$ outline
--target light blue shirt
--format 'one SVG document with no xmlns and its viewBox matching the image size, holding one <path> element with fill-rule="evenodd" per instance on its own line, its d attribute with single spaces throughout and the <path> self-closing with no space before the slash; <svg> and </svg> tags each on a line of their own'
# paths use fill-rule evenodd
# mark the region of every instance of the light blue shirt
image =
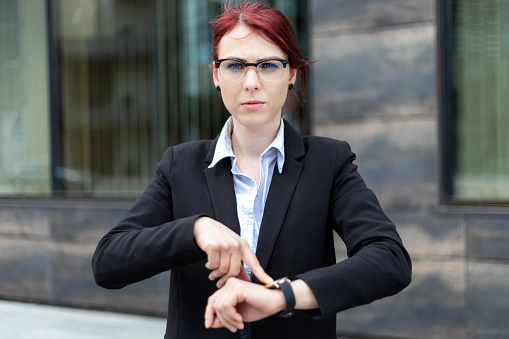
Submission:
<svg viewBox="0 0 509 339">
<path fill-rule="evenodd" d="M 232 171 L 237 204 L 237 211 L 241 232 L 241 237 L 247 241 L 253 253 L 256 253 L 258 238 L 266 201 L 272 178 L 274 167 L 277 163 L 278 172 L 282 173 L 285 158 L 284 145 L 284 123 L 282 118 L 279 130 L 276 137 L 260 157 L 260 175 L 259 186 L 257 186 L 255 180 L 246 175 L 242 174 L 236 165 L 236 157 L 232 150 L 231 139 L 233 124 L 231 116 L 225 124 L 218 139 L 213 158 L 209 168 L 213 167 L 222 159 L 226 157 L 231 157 Z M 244 264 L 246 271 L 251 274 L 250 269 Z"/>
</svg>

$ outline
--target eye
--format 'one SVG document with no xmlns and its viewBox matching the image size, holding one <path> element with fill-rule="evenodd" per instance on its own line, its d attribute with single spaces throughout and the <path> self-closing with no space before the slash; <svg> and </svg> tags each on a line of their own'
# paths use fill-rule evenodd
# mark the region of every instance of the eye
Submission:
<svg viewBox="0 0 509 339">
<path fill-rule="evenodd" d="M 243 71 L 245 67 L 244 64 L 238 61 L 232 60 L 226 60 L 228 61 L 224 61 L 221 66 L 223 66 L 225 70 L 231 71 L 232 72 L 236 72 Z"/>
<path fill-rule="evenodd" d="M 257 67 L 261 68 L 259 69 L 265 72 L 271 72 L 279 70 L 282 66 L 281 62 L 274 60 L 270 60 L 262 63 Z"/>
</svg>

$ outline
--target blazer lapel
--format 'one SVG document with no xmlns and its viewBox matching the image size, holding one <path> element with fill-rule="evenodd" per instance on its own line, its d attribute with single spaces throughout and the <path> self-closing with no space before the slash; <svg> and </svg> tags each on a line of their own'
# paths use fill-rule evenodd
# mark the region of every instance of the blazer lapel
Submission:
<svg viewBox="0 0 509 339">
<path fill-rule="evenodd" d="M 303 168 L 303 164 L 297 160 L 304 156 L 304 146 L 301 138 L 298 132 L 291 127 L 289 123 L 285 121 L 285 162 L 282 173 L 275 168 L 265 207 L 259 235 L 256 255 L 262 267 L 266 269 L 271 255 L 285 218 L 295 189 L 298 183 L 301 172 Z"/>
<path fill-rule="evenodd" d="M 230 158 L 225 158 L 220 161 L 212 168 L 207 167 L 204 171 L 215 215 L 215 219 L 228 227 L 238 234 L 240 234 L 240 227 L 237 214 L 236 200 L 233 182 L 233 176 L 231 172 L 231 162 Z M 206 159 L 206 163 L 210 164 L 212 160 L 217 140 L 217 138 L 212 144 Z"/>
</svg>

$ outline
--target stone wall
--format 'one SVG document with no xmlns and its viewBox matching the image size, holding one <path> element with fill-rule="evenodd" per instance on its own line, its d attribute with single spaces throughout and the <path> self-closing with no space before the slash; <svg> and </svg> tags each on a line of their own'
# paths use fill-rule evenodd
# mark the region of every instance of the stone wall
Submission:
<svg viewBox="0 0 509 339">
<path fill-rule="evenodd" d="M 311 113 L 313 134 L 347 140 L 356 154 L 360 172 L 369 186 L 375 191 L 385 210 L 395 223 L 413 260 L 413 283 L 399 295 L 338 314 L 338 334 L 347 337 L 354 334 L 368 337 L 409 338 L 452 338 L 509 337 L 509 307 L 506 302 L 509 298 L 509 209 L 492 210 L 484 208 L 455 208 L 440 205 L 439 156 L 440 151 L 437 95 L 437 24 L 434 0 L 341 0 L 335 1 L 315 0 L 311 2 L 311 47 L 314 64 L 311 71 Z M 345 257 L 345 252 L 340 250 L 337 257 Z"/>
<path fill-rule="evenodd" d="M 97 244 L 103 235 L 117 223 L 133 201 L 117 202 L 110 201 L 42 200 L 20 200 L 0 200 L 0 298 L 83 308 L 102 309 L 130 313 L 138 313 L 159 316 L 166 316 L 169 279 L 169 274 L 162 274 L 119 290 L 106 290 L 95 285 L 91 267 L 91 258 Z"/>
</svg>

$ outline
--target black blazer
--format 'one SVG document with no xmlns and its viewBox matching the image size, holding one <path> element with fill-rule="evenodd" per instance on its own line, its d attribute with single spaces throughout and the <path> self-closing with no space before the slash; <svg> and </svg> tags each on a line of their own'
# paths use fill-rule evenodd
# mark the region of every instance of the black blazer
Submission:
<svg viewBox="0 0 509 339">
<path fill-rule="evenodd" d="M 309 136 L 302 137 L 285 121 L 285 163 L 281 175 L 275 168 L 261 226 L 256 254 L 263 268 L 273 278 L 287 277 L 303 279 L 312 289 L 320 308 L 313 311 L 298 311 L 290 318 L 270 317 L 245 326 L 250 338 L 336 338 L 336 313 L 398 292 L 411 282 L 411 261 L 393 224 L 382 210 L 373 192 L 366 187 L 353 162 L 355 158 L 347 143 L 327 138 Z M 120 288 L 167 270 L 171 270 L 166 338 L 239 338 L 239 334 L 233 334 L 224 329 L 204 329 L 204 312 L 208 297 L 216 291 L 215 282 L 207 280 L 209 272 L 204 266 L 207 257 L 197 246 L 193 237 L 193 224 L 199 216 L 208 215 L 240 234 L 230 159 L 223 159 L 214 168 L 208 169 L 214 153 L 216 141 L 197 141 L 169 147 L 158 164 L 152 181 L 120 223 L 104 236 L 98 245 L 92 260 L 94 274 L 97 284 L 106 288 Z M 349 258 L 336 264 L 333 231 L 337 232 L 346 245 Z"/>
</svg>

